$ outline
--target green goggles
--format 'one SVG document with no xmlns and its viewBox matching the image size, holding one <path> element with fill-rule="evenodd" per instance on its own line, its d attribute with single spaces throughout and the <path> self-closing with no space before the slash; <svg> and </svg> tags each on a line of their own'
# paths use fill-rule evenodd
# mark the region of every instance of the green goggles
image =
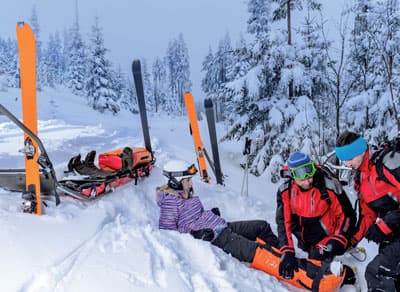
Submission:
<svg viewBox="0 0 400 292">
<path fill-rule="evenodd" d="M 308 177 L 313 177 L 316 171 L 316 168 L 314 162 L 310 162 L 303 165 L 299 166 L 295 168 L 290 169 L 291 174 L 293 179 L 301 181 L 303 181 Z"/>
</svg>

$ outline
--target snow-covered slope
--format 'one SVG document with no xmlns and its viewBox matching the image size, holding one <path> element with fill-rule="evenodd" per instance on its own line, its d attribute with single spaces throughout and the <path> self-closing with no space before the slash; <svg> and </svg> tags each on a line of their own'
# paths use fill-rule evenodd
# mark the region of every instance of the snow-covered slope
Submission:
<svg viewBox="0 0 400 292">
<path fill-rule="evenodd" d="M 196 162 L 186 117 L 150 115 L 149 120 L 152 143 L 157 161 L 151 176 L 139 181 L 138 185 L 130 184 L 121 187 L 97 202 L 83 203 L 63 196 L 61 204 L 57 207 L 51 201 L 41 217 L 20 212 L 21 199 L 19 194 L 0 189 L 0 227 L 1 231 L 0 250 L 0 286 L 2 291 L 207 291 L 297 291 L 262 272 L 254 270 L 210 244 L 176 232 L 158 230 L 158 208 L 155 202 L 155 188 L 165 182 L 160 169 L 169 159 L 178 158 Z M 65 89 L 38 92 L 39 133 L 54 164 L 58 177 L 62 178 L 68 158 L 79 153 L 85 154 L 92 149 L 101 152 L 125 146 L 144 146 L 139 116 L 123 111 L 116 116 L 96 112 L 86 106 L 83 98 L 69 94 Z M 249 177 L 249 197 L 240 196 L 243 172 L 239 165 L 242 160 L 242 143 L 231 143 L 220 144 L 222 170 L 227 176 L 225 186 L 203 184 L 197 176 L 194 180 L 195 191 L 201 198 L 206 208 L 219 207 L 223 217 L 230 221 L 248 219 L 264 219 L 271 223 L 275 232 L 275 194 L 277 186 L 266 181 L 265 177 Z M 18 151 L 22 144 L 22 133 L 4 117 L 0 117 L 0 168 L 12 168 L 23 167 L 23 157 Z M 20 117 L 20 91 L 11 89 L 7 92 L 0 92 L 0 103 Z M 376 246 L 363 241 L 370 259 L 376 254 Z M 208 134 L 205 122 L 201 120 L 200 125 L 206 148 L 208 143 Z M 361 277 L 365 269 L 365 264 L 356 263 L 348 256 L 342 260 L 357 265 Z M 365 290 L 365 283 L 362 279 L 361 286 Z M 220 124 L 219 131 L 222 135 L 223 128 Z"/>
</svg>

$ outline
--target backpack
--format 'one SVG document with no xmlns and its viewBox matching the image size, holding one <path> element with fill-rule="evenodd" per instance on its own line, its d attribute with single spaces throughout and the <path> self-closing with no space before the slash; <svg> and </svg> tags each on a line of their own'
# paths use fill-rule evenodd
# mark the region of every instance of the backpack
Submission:
<svg viewBox="0 0 400 292">
<path fill-rule="evenodd" d="M 370 148 L 374 151 L 371 156 L 369 161 L 370 165 L 375 165 L 377 171 L 378 179 L 383 181 L 388 184 L 394 186 L 385 175 L 384 172 L 385 167 L 400 183 L 400 137 L 398 137 L 394 140 L 385 142 L 381 145 L 377 147 L 378 146 L 373 146 Z"/>
</svg>

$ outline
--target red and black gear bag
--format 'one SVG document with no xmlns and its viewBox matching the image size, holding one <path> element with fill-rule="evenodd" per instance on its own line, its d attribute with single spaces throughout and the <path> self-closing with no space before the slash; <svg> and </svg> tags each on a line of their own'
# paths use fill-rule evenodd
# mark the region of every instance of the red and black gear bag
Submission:
<svg viewBox="0 0 400 292">
<path fill-rule="evenodd" d="M 98 160 L 99 168 L 106 171 L 119 171 L 127 169 L 132 170 L 137 168 L 141 166 L 144 166 L 153 161 L 152 153 L 143 147 L 126 147 L 124 148 L 118 149 L 99 154 Z"/>
</svg>

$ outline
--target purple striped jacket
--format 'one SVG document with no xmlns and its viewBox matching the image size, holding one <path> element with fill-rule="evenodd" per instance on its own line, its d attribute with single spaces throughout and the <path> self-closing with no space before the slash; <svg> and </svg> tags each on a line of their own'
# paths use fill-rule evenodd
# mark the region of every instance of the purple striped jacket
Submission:
<svg viewBox="0 0 400 292">
<path fill-rule="evenodd" d="M 222 229 L 226 227 L 227 225 L 224 219 L 216 215 L 209 210 L 205 210 L 198 196 L 195 196 L 184 200 L 182 197 L 164 191 L 157 187 L 156 191 L 157 203 L 160 208 L 159 229 L 163 229 L 176 230 L 182 233 L 188 233 L 193 230 L 199 230 L 209 228 L 214 229 L 214 239 L 218 236 Z M 181 191 L 177 193 L 181 196 Z"/>
</svg>

